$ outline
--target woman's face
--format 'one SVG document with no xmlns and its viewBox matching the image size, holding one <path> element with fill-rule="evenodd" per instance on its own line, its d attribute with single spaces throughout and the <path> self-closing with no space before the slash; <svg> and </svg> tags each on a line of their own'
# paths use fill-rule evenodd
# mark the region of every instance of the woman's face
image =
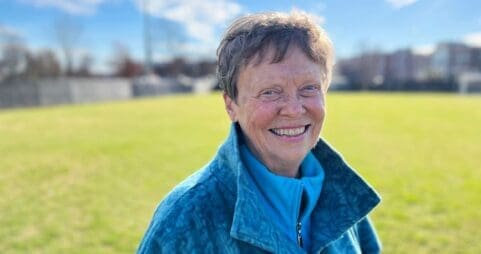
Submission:
<svg viewBox="0 0 481 254">
<path fill-rule="evenodd" d="M 325 115 L 325 95 L 321 86 L 321 71 L 319 65 L 311 60 L 297 47 L 291 47 L 282 62 L 271 64 L 273 49 L 268 50 L 265 59 L 257 65 L 251 63 L 240 70 L 237 82 L 238 97 L 236 103 L 228 95 L 224 95 L 227 110 L 231 120 L 239 123 L 247 142 L 249 148 L 259 160 L 263 162 L 270 170 L 280 175 L 295 177 L 302 160 L 316 143 L 318 139 Z"/>
</svg>

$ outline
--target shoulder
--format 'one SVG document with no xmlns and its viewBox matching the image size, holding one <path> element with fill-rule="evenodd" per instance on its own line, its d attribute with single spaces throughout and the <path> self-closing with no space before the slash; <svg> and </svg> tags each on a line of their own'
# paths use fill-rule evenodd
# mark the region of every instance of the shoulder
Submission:
<svg viewBox="0 0 481 254">
<path fill-rule="evenodd" d="M 214 234 L 218 237 L 224 237 L 225 233 L 229 232 L 235 201 L 232 193 L 229 192 L 215 174 L 218 169 L 214 160 L 210 164 L 186 179 L 172 190 L 164 199 L 157 208 L 150 225 L 139 248 L 139 253 L 152 253 L 146 250 L 150 248 L 163 248 L 167 250 L 194 249 L 198 248 L 209 242 Z M 224 232 L 224 234 L 219 234 L 216 232 Z"/>
<path fill-rule="evenodd" d="M 372 223 L 369 216 L 367 216 L 356 224 L 354 229 L 361 247 L 363 253 L 381 253 L 382 246 L 373 224 Z"/>
<path fill-rule="evenodd" d="M 329 244 L 326 248 L 321 251 L 321 253 L 363 253 L 376 254 L 381 253 L 382 249 L 381 244 L 371 223 L 369 217 L 365 217 L 345 232 L 337 239 Z"/>
<path fill-rule="evenodd" d="M 212 164 L 202 169 L 182 182 L 169 193 L 159 205 L 153 217 L 153 221 L 164 226 L 177 230 L 177 233 L 183 229 L 190 231 L 205 219 L 214 219 L 211 217 L 218 217 L 228 204 L 234 202 L 229 196 L 223 183 L 219 181 L 215 174 L 217 169 Z"/>
</svg>

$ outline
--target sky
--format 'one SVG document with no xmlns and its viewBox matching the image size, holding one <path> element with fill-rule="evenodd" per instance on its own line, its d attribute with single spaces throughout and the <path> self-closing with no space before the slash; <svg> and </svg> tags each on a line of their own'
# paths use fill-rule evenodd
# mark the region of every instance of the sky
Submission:
<svg viewBox="0 0 481 254">
<path fill-rule="evenodd" d="M 0 0 L 0 38 L 7 36 L 16 36 L 33 51 L 50 48 L 59 52 L 59 41 L 56 35 L 59 26 L 69 27 L 71 32 L 75 34 L 74 47 L 77 55 L 89 54 L 94 57 L 94 69 L 105 72 L 109 61 L 113 58 L 115 45 L 128 49 L 132 56 L 140 61 L 144 59 L 144 20 L 148 21 L 154 61 L 162 61 L 174 55 L 180 55 L 194 59 L 215 59 L 215 51 L 224 30 L 236 17 L 254 12 L 273 11 L 289 12 L 293 10 L 305 11 L 315 17 L 316 21 L 325 29 L 333 42 L 337 58 L 345 58 L 367 50 L 379 50 L 388 52 L 407 47 L 413 48 L 417 52 L 426 54 L 433 51 L 436 43 L 457 41 L 481 47 L 481 1 L 477 0 L 360 0 L 356 1 L 338 0 L 308 0 L 304 1 L 268 0 L 83 0 Z"/>
</svg>

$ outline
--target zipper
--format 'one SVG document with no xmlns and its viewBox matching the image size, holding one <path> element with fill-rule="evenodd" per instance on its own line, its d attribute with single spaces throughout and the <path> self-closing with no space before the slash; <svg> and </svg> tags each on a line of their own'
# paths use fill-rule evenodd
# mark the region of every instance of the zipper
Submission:
<svg viewBox="0 0 481 254">
<path fill-rule="evenodd" d="M 303 204 L 304 192 L 302 184 L 301 185 L 300 194 L 300 199 L 299 206 L 297 212 L 296 234 L 297 238 L 297 243 L 298 247 L 303 248 L 302 229 L 302 219 L 301 212 Z"/>
<path fill-rule="evenodd" d="M 296 226 L 297 238 L 297 242 L 298 246 L 302 248 L 303 247 L 302 232 L 302 224 L 299 220 L 299 223 L 298 221 Z"/>
</svg>

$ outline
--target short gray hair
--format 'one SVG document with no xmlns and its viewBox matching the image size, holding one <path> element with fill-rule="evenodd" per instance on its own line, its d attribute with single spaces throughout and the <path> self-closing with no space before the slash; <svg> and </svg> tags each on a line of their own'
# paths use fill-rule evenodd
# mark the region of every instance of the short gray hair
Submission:
<svg viewBox="0 0 481 254">
<path fill-rule="evenodd" d="M 334 54 L 332 44 L 325 31 L 315 22 L 313 18 L 306 14 L 301 12 L 296 11 L 289 14 L 273 12 L 253 14 L 241 17 L 234 21 L 226 31 L 217 50 L 217 76 L 221 89 L 231 98 L 236 100 L 237 96 L 237 78 L 241 69 L 249 64 L 254 57 L 258 56 L 256 64 L 261 63 L 266 54 L 266 50 L 272 47 L 274 55 L 271 63 L 276 63 L 281 62 L 290 46 L 296 46 L 300 49 L 313 61 L 320 65 L 322 75 L 322 87 L 326 91 L 331 79 Z"/>
</svg>

